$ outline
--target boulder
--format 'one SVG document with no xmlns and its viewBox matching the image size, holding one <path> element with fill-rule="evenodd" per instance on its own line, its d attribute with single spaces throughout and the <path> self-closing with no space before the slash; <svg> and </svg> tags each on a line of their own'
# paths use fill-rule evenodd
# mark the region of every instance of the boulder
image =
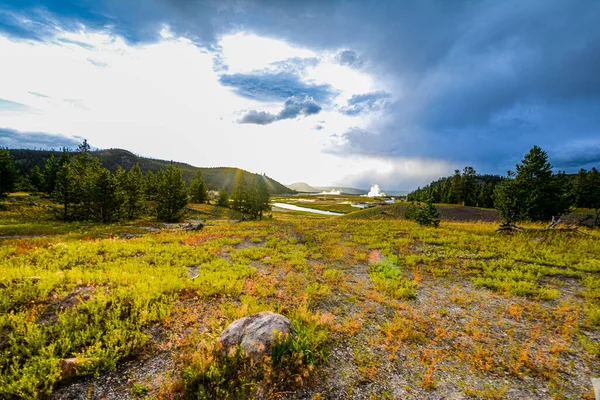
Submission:
<svg viewBox="0 0 600 400">
<path fill-rule="evenodd" d="M 61 360 L 60 366 L 61 370 L 61 378 L 64 379 L 69 378 L 75 376 L 77 372 L 76 370 L 78 365 L 83 361 L 75 357 L 71 357 L 73 358 L 68 358 Z"/>
<path fill-rule="evenodd" d="M 204 228 L 204 224 L 202 223 L 192 224 L 194 223 L 188 223 L 184 225 L 183 224 L 182 229 L 190 231 L 196 231 L 201 230 Z"/>
<path fill-rule="evenodd" d="M 232 322 L 222 333 L 219 338 L 219 342 L 222 344 L 224 349 L 228 350 L 239 344 L 244 349 L 246 353 L 252 360 L 256 361 L 267 355 L 270 355 L 272 344 L 278 340 L 289 336 L 294 337 L 293 328 L 289 320 L 282 315 L 267 311 L 256 314 L 250 315 Z"/>
</svg>

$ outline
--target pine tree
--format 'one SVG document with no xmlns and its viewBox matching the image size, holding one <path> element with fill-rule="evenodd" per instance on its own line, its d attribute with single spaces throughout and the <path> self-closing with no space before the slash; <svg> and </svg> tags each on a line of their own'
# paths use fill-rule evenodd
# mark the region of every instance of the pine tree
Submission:
<svg viewBox="0 0 600 400">
<path fill-rule="evenodd" d="M 93 208 L 103 223 L 107 223 L 113 221 L 118 214 L 118 210 L 120 205 L 117 193 L 118 187 L 115 177 L 105 168 L 101 168 L 96 175 L 93 190 Z"/>
<path fill-rule="evenodd" d="M 229 195 L 226 189 L 222 189 L 219 194 L 219 196 L 216 205 L 220 207 L 224 207 L 228 208 L 229 206 Z"/>
<path fill-rule="evenodd" d="M 33 188 L 34 190 L 39 192 L 43 190 L 43 177 L 40 169 L 36 164 L 30 171 L 27 178 L 30 184 Z"/>
<path fill-rule="evenodd" d="M 232 208 L 241 212 L 249 212 L 248 190 L 247 185 L 242 173 L 239 173 L 236 181 L 236 185 L 233 192 L 231 197 L 232 201 Z"/>
<path fill-rule="evenodd" d="M 117 211 L 118 219 L 124 219 L 127 215 L 127 207 L 128 197 L 127 192 L 128 182 L 128 178 L 127 174 L 124 169 L 120 166 L 118 166 L 115 175 L 115 181 L 117 185 L 116 194 L 117 200 L 119 204 Z"/>
<path fill-rule="evenodd" d="M 141 213 L 144 207 L 145 201 L 145 183 L 140 166 L 137 163 L 127 174 L 125 190 L 125 207 L 127 212 L 127 216 L 129 219 L 133 219 Z"/>
<path fill-rule="evenodd" d="M 19 176 L 12 157 L 9 151 L 5 149 L 0 148 L 0 198 L 6 196 L 6 194 L 14 190 L 16 184 Z"/>
<path fill-rule="evenodd" d="M 513 224 L 517 221 L 524 219 L 525 210 L 521 191 L 518 184 L 514 178 L 514 174 L 509 170 L 507 177 L 494 189 L 494 206 L 498 211 L 501 221 L 505 224 Z"/>
<path fill-rule="evenodd" d="M 196 175 L 192 181 L 190 185 L 190 194 L 192 202 L 202 204 L 206 203 L 208 200 L 208 189 L 201 171 L 198 171 Z"/>
<path fill-rule="evenodd" d="M 259 175 L 255 179 L 256 187 L 255 191 L 256 195 L 255 203 L 256 215 L 261 220 L 264 212 L 271 209 L 270 202 L 270 193 L 264 177 Z"/>
<path fill-rule="evenodd" d="M 517 164 L 516 169 L 517 173 L 515 178 L 519 191 L 522 193 L 524 205 L 524 216 L 527 220 L 536 221 L 549 221 L 553 216 L 557 217 L 568 211 L 570 203 L 565 197 L 564 186 L 560 176 L 554 176 L 552 172 L 552 167 L 548 160 L 547 153 L 543 151 L 540 147 L 534 146 L 525 156 L 520 164 Z"/>
<path fill-rule="evenodd" d="M 157 191 L 157 180 L 155 175 L 152 171 L 148 171 L 146 174 L 145 183 L 145 194 L 147 199 L 152 201 L 156 199 Z"/>
<path fill-rule="evenodd" d="M 67 221 L 71 218 L 70 214 L 75 190 L 74 185 L 74 180 L 72 177 L 72 168 L 70 160 L 69 162 L 65 162 L 60 166 L 56 177 L 55 188 L 52 194 L 54 200 L 63 206 L 63 220 Z"/>
<path fill-rule="evenodd" d="M 54 190 L 56 185 L 57 175 L 60 167 L 58 162 L 53 154 L 51 154 L 44 167 L 43 176 L 43 189 L 47 194 L 51 194 Z"/>
<path fill-rule="evenodd" d="M 181 219 L 185 212 L 185 208 L 188 202 L 188 195 L 186 186 L 180 168 L 171 164 L 165 171 L 159 171 L 156 176 L 157 189 L 156 202 L 156 214 L 158 219 L 167 222 L 175 222 Z"/>
<path fill-rule="evenodd" d="M 463 170 L 461 178 L 460 193 L 460 201 L 466 206 L 473 206 L 476 204 L 477 184 L 477 176 L 476 172 L 474 168 L 467 165 Z"/>
</svg>

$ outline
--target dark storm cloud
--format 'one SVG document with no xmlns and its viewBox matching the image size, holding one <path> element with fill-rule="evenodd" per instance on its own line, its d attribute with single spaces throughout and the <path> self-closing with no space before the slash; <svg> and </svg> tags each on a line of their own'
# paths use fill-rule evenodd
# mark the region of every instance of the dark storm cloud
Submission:
<svg viewBox="0 0 600 400">
<path fill-rule="evenodd" d="M 294 96 L 305 97 L 310 97 L 319 102 L 328 102 L 335 92 L 329 85 L 321 85 L 304 82 L 295 73 L 283 72 L 260 72 L 245 74 L 225 74 L 220 77 L 220 83 L 224 85 L 232 88 L 235 92 L 244 97 L 260 101 L 265 101 L 284 100 Z"/>
<path fill-rule="evenodd" d="M 175 34 L 185 35 L 199 45 L 215 50 L 219 35 L 242 30 L 287 41 L 295 45 L 335 53 L 338 63 L 354 67 L 385 80 L 387 90 L 396 100 L 384 110 L 387 117 L 344 134 L 344 147 L 336 148 L 335 152 L 374 154 L 389 156 L 437 157 L 476 164 L 490 172 L 503 172 L 533 144 L 551 149 L 596 138 L 600 133 L 600 26 L 600 4 L 595 0 L 421 1 L 358 2 L 338 1 L 213 1 L 151 0 L 147 2 L 97 1 L 69 1 L 9 0 L 1 7 L 0 29 L 14 36 L 39 38 L 52 31 L 52 21 L 59 21 L 65 28 L 74 27 L 79 20 L 92 28 L 109 28 L 132 42 L 155 40 L 163 23 L 167 23 Z M 231 74 L 223 76 L 222 83 L 233 88 L 241 95 L 261 100 L 284 100 L 292 96 L 311 96 L 320 104 L 331 95 L 331 88 L 303 83 L 296 74 L 280 71 L 269 76 Z M 29 22 L 14 15 L 28 15 Z M 577 168 L 576 157 L 571 168 Z"/>
<path fill-rule="evenodd" d="M 312 98 L 308 97 L 301 98 L 294 96 L 286 100 L 281 111 L 277 114 L 273 114 L 265 112 L 261 112 L 254 110 L 250 110 L 237 122 L 241 124 L 251 124 L 266 125 L 278 121 L 286 119 L 292 119 L 301 116 L 307 116 L 317 114 L 323 109 Z"/>
<path fill-rule="evenodd" d="M 76 147 L 81 142 L 81 138 L 77 139 L 58 134 L 53 134 L 42 132 L 24 132 L 6 128 L 0 128 L 0 141 L 3 147 L 24 149 L 29 148 L 58 149 L 63 147 L 72 148 Z"/>
</svg>

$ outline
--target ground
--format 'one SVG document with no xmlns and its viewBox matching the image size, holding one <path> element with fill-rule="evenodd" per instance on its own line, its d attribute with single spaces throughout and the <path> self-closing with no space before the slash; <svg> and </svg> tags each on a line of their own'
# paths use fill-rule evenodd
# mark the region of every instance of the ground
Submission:
<svg viewBox="0 0 600 400">
<path fill-rule="evenodd" d="M 96 398 L 195 398 L 203 381 L 218 387 L 214 374 L 232 373 L 213 351 L 219 334 L 233 320 L 265 309 L 287 315 L 299 333 L 290 356 L 301 354 L 294 365 L 273 363 L 259 375 L 245 371 L 242 377 L 235 371 L 235 378 L 252 390 L 252 397 L 311 399 L 557 398 L 593 399 L 591 380 L 600 372 L 600 231 L 583 228 L 574 232 L 534 230 L 512 234 L 496 233 L 497 223 L 479 217 L 490 210 L 472 211 L 472 220 L 443 218 L 440 228 L 425 228 L 403 218 L 392 209 L 371 209 L 339 217 L 324 217 L 298 212 L 277 212 L 263 221 L 240 221 L 236 213 L 208 205 L 192 205 L 188 218 L 206 222 L 204 230 L 191 232 L 181 229 L 179 224 L 161 224 L 149 217 L 127 224 L 63 223 L 54 219 L 47 200 L 22 194 L 3 203 L 0 220 L 0 397 Z M 60 362 L 70 357 L 82 361 L 72 378 L 61 375 Z"/>
</svg>

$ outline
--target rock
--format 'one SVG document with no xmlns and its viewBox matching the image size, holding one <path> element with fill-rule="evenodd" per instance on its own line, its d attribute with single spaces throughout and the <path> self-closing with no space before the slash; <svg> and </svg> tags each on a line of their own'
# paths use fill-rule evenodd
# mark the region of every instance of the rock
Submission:
<svg viewBox="0 0 600 400">
<path fill-rule="evenodd" d="M 536 237 L 532 239 L 533 241 L 538 243 L 542 243 L 546 241 L 546 237 Z"/>
<path fill-rule="evenodd" d="M 182 229 L 190 231 L 196 231 L 201 230 L 204 228 L 204 224 L 200 222 L 200 223 L 195 224 L 189 223 L 182 226 Z"/>
<path fill-rule="evenodd" d="M 267 311 L 256 314 L 250 315 L 232 322 L 222 333 L 219 338 L 219 341 L 227 351 L 232 347 L 240 344 L 250 358 L 255 361 L 260 359 L 266 355 L 270 354 L 272 344 L 281 338 L 290 336 L 294 336 L 293 328 L 289 320 L 282 315 Z"/>
<path fill-rule="evenodd" d="M 593 378 L 592 381 L 595 396 L 596 400 L 600 400 L 600 378 Z"/>
<path fill-rule="evenodd" d="M 75 289 L 75 290 L 63 298 L 58 302 L 58 308 L 63 310 L 72 308 L 85 301 L 91 300 L 94 291 L 94 287 L 82 286 Z"/>
<path fill-rule="evenodd" d="M 64 379 L 72 377 L 76 375 L 77 365 L 81 364 L 82 360 L 75 357 L 71 357 L 73 358 L 68 358 L 61 360 L 60 366 L 61 370 L 61 377 Z"/>
</svg>

